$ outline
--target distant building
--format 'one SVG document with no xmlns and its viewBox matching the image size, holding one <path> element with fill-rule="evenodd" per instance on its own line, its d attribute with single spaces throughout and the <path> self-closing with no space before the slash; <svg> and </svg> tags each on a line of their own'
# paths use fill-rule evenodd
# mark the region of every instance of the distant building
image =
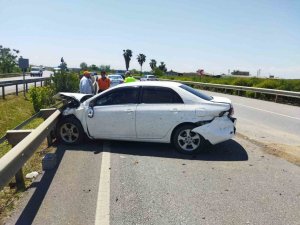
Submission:
<svg viewBox="0 0 300 225">
<path fill-rule="evenodd" d="M 247 76 L 249 76 L 251 74 L 247 71 L 243 71 L 235 70 L 230 74 L 232 75 Z"/>
<path fill-rule="evenodd" d="M 172 70 L 168 71 L 165 73 L 166 75 L 177 76 L 178 74 L 178 73 Z"/>
</svg>

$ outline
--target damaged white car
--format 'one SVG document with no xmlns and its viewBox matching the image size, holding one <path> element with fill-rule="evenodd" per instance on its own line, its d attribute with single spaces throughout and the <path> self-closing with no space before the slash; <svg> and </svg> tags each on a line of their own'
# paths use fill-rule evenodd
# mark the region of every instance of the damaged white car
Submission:
<svg viewBox="0 0 300 225">
<path fill-rule="evenodd" d="M 134 82 L 119 85 L 94 96 L 75 93 L 60 93 L 56 95 L 68 102 L 63 110 L 61 119 L 57 125 L 57 134 L 59 139 L 68 144 L 75 144 L 80 142 L 86 134 L 91 139 L 99 139 L 167 143 L 171 143 L 175 146 L 177 150 L 183 153 L 190 154 L 202 151 L 206 142 L 216 144 L 228 140 L 234 136 L 236 119 L 232 117 L 233 113 L 233 107 L 229 99 L 222 97 L 216 97 L 208 96 L 186 85 L 174 82 L 158 81 L 149 82 Z"/>
</svg>

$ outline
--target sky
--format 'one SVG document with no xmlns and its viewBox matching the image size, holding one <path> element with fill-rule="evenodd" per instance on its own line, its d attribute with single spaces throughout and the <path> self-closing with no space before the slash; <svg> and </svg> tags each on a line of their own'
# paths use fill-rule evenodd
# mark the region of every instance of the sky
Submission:
<svg viewBox="0 0 300 225">
<path fill-rule="evenodd" d="M 79 67 L 81 62 L 85 62 L 89 65 L 109 65 L 115 69 L 125 69 L 125 64 L 123 56 L 123 49 L 130 49 L 134 52 L 130 64 L 130 69 L 141 69 L 136 59 L 138 54 L 142 53 L 147 56 L 142 70 L 150 70 L 149 63 L 151 59 L 155 59 L 158 63 L 164 62 L 168 70 L 172 70 L 180 72 L 194 72 L 200 69 L 213 74 L 226 73 L 235 70 L 249 71 L 253 75 L 257 75 L 257 70 L 261 69 L 261 76 L 273 75 L 284 78 L 300 78 L 300 0 L 161 0 L 142 1 L 134 0 L 28 0 L 0 0 L 0 45 L 21 50 L 20 54 L 25 58 L 29 58 L 30 63 L 35 65 L 58 66 L 63 56 L 69 67 Z"/>
</svg>

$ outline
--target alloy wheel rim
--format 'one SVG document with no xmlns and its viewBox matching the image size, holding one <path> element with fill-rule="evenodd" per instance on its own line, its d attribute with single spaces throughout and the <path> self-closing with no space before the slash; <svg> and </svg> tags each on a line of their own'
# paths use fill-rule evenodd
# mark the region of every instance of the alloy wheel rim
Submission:
<svg viewBox="0 0 300 225">
<path fill-rule="evenodd" d="M 182 150 L 187 151 L 193 151 L 197 149 L 199 147 L 200 143 L 200 135 L 196 133 L 191 131 L 191 129 L 185 129 L 180 132 L 177 139 L 178 143 Z"/>
<path fill-rule="evenodd" d="M 62 125 L 60 129 L 60 135 L 63 140 L 68 143 L 73 143 L 77 141 L 79 137 L 79 131 L 77 127 L 73 124 L 69 123 L 66 123 Z"/>
</svg>

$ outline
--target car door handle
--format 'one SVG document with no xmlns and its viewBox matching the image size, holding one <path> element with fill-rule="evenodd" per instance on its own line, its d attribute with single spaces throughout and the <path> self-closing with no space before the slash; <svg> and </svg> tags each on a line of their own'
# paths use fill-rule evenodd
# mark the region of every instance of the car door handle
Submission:
<svg viewBox="0 0 300 225">
<path fill-rule="evenodd" d="M 126 109 L 125 112 L 130 113 L 134 111 L 131 109 Z"/>
</svg>

